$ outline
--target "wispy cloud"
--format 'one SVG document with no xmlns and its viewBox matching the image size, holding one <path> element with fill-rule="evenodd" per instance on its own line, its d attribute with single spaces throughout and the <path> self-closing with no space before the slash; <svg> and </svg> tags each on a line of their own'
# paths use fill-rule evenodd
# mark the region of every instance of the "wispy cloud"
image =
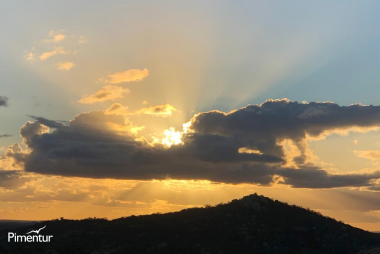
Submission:
<svg viewBox="0 0 380 254">
<path fill-rule="evenodd" d="M 87 38 L 83 36 L 77 36 L 71 35 L 69 38 L 64 32 L 64 30 L 51 30 L 48 35 L 48 37 L 39 41 L 35 41 L 30 51 L 26 51 L 24 56 L 27 61 L 33 64 L 38 60 L 43 61 L 52 57 L 56 55 L 61 55 L 66 54 L 71 56 L 77 54 L 79 45 L 77 44 L 83 44 L 87 43 Z M 58 70 L 70 70 L 74 66 L 75 66 L 71 60 L 64 62 L 55 62 L 54 65 Z M 71 50 L 66 50 L 68 48 Z"/>
<path fill-rule="evenodd" d="M 90 104 L 94 103 L 107 101 L 116 99 L 121 98 L 130 93 L 129 89 L 124 89 L 121 87 L 113 85 L 107 85 L 98 91 L 94 94 L 86 95 L 81 98 L 78 102 L 85 104 Z"/>
<path fill-rule="evenodd" d="M 0 138 L 12 137 L 14 135 L 12 134 L 0 134 Z"/>
<path fill-rule="evenodd" d="M 128 109 L 128 107 L 124 106 L 119 103 L 115 103 L 111 105 L 105 112 L 107 114 L 118 114 L 125 115 L 129 114 Z"/>
<path fill-rule="evenodd" d="M 80 44 L 86 44 L 88 41 L 88 39 L 84 36 L 80 36 L 78 42 Z"/>
<path fill-rule="evenodd" d="M 98 79 L 102 82 L 113 84 L 128 82 L 135 81 L 140 81 L 149 75 L 149 71 L 146 69 L 141 70 L 137 69 L 132 69 L 107 75 L 107 77 Z"/>
<path fill-rule="evenodd" d="M 62 34 L 60 34 L 55 36 L 54 37 L 54 42 L 57 42 L 63 40 L 66 36 Z"/>
<path fill-rule="evenodd" d="M 55 55 L 60 54 L 65 54 L 69 53 L 65 51 L 63 47 L 55 47 L 54 50 L 46 52 L 43 53 L 39 56 L 40 60 L 45 60 Z"/>
<path fill-rule="evenodd" d="M 355 150 L 354 153 L 359 157 L 374 160 L 379 160 L 380 158 L 380 151 L 378 150 Z"/>
<path fill-rule="evenodd" d="M 0 96 L 0 106 L 8 107 L 6 106 L 8 106 L 8 97 L 4 96 Z"/>
<path fill-rule="evenodd" d="M 34 47 L 29 51 L 27 52 L 25 56 L 26 60 L 32 64 L 35 62 L 35 55 L 34 50 L 35 52 L 35 47 Z"/>
<path fill-rule="evenodd" d="M 173 112 L 179 111 L 171 105 L 169 104 L 162 104 L 164 105 L 159 105 L 148 107 L 142 108 L 136 111 L 135 114 L 140 115 L 151 115 L 165 117 L 171 116 Z"/>
<path fill-rule="evenodd" d="M 63 34 L 63 30 L 57 31 L 53 31 L 52 29 L 49 33 L 48 38 L 43 40 L 43 42 L 47 43 L 52 42 L 56 43 L 57 42 L 63 41 L 65 39 L 66 35 Z"/>
<path fill-rule="evenodd" d="M 110 114 L 130 116 L 137 115 L 149 115 L 163 117 L 168 117 L 172 115 L 172 113 L 178 111 L 178 110 L 171 105 L 169 104 L 158 105 L 149 107 L 141 108 L 135 111 L 129 111 L 127 107 L 119 103 L 114 103 L 106 110 L 105 111 L 106 114 Z"/>
<path fill-rule="evenodd" d="M 76 65 L 72 62 L 60 62 L 56 64 L 56 68 L 59 70 L 64 70 L 68 71 L 69 70 Z"/>
</svg>

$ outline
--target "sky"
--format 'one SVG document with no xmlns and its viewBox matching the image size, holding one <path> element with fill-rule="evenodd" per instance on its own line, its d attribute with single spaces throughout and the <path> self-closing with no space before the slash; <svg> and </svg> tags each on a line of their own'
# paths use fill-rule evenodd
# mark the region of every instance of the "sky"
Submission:
<svg viewBox="0 0 380 254">
<path fill-rule="evenodd" d="M 354 226 L 373 231 L 380 231 L 380 104 L 378 100 L 380 75 L 380 18 L 378 1 L 180 1 L 15 1 L 3 2 L 0 12 L 0 133 L 0 219 L 43 220 L 62 217 L 76 219 L 91 217 L 106 217 L 110 219 L 131 215 L 171 212 L 190 207 L 219 204 L 257 192 L 274 199 L 310 208 Z"/>
</svg>

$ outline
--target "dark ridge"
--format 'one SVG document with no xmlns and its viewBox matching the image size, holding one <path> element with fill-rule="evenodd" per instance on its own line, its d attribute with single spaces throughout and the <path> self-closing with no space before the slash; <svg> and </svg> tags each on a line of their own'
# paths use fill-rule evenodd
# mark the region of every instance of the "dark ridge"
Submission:
<svg viewBox="0 0 380 254">
<path fill-rule="evenodd" d="M 16 229 L 12 231 L 21 234 L 47 226 L 41 231 L 41 235 L 53 235 L 52 242 L 48 243 L 7 243 L 7 237 L 8 231 L 0 231 L 0 253 L 29 253 L 73 254 L 80 253 L 97 254 L 104 253 L 113 254 L 124 253 L 131 254 L 162 253 L 169 254 L 173 253 L 190 254 L 194 253 L 211 254 L 217 253 L 246 254 L 259 253 L 324 254 L 334 254 L 367 253 L 363 250 L 374 248 L 380 244 L 380 235 L 362 230 L 324 216 L 311 210 L 270 199 L 259 195 L 253 194 L 238 200 L 234 200 L 226 204 L 187 209 L 172 213 L 124 217 L 110 221 L 105 219 L 97 218 L 90 218 L 82 220 L 68 220 L 63 218 Z"/>
</svg>

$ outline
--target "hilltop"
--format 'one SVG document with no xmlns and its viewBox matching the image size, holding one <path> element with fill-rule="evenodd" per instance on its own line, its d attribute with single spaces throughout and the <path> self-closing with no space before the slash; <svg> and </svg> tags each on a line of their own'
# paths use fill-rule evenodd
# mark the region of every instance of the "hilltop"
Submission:
<svg viewBox="0 0 380 254">
<path fill-rule="evenodd" d="M 226 253 L 286 253 L 299 254 L 303 253 L 314 254 L 342 253 L 347 254 L 354 253 L 375 247 L 380 244 L 380 235 L 362 230 L 324 216 L 314 211 L 254 194 L 238 200 L 233 200 L 229 203 L 201 208 L 193 208 L 171 213 L 124 217 L 110 221 L 105 219 L 92 218 L 81 220 L 73 220 L 61 219 L 38 223 L 32 226 L 25 226 L 13 231 L 21 234 L 47 225 L 41 233 L 54 235 L 53 241 L 49 243 L 7 243 L 6 230 L 1 232 L 0 247 L 0 253 L 49 253 L 53 254 L 78 253 L 98 254 L 103 253 L 111 254 L 124 253 L 138 254 L 153 253 L 182 253 L 186 254 L 195 253 L 203 254 Z"/>
</svg>

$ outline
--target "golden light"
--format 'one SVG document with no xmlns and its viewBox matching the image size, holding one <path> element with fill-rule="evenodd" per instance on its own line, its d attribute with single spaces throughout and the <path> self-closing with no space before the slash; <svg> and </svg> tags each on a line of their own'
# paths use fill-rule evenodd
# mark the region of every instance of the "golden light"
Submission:
<svg viewBox="0 0 380 254">
<path fill-rule="evenodd" d="M 172 127 L 170 127 L 170 129 L 164 131 L 164 134 L 166 137 L 162 139 L 162 144 L 169 147 L 173 145 L 177 145 L 182 143 L 181 137 L 182 135 L 182 133 L 177 131 Z"/>
<path fill-rule="evenodd" d="M 183 134 L 184 134 L 189 132 L 189 128 L 191 124 L 191 121 L 188 122 L 182 125 L 183 127 L 183 132 L 175 131 L 175 128 L 171 127 L 168 129 L 164 131 L 165 138 L 163 138 L 161 142 L 163 145 L 167 147 L 171 147 L 172 145 L 176 145 L 183 144 L 182 138 Z"/>
<path fill-rule="evenodd" d="M 263 154 L 263 153 L 256 149 L 251 149 L 244 147 L 240 148 L 239 148 L 238 152 L 241 153 L 256 154 Z"/>
</svg>

